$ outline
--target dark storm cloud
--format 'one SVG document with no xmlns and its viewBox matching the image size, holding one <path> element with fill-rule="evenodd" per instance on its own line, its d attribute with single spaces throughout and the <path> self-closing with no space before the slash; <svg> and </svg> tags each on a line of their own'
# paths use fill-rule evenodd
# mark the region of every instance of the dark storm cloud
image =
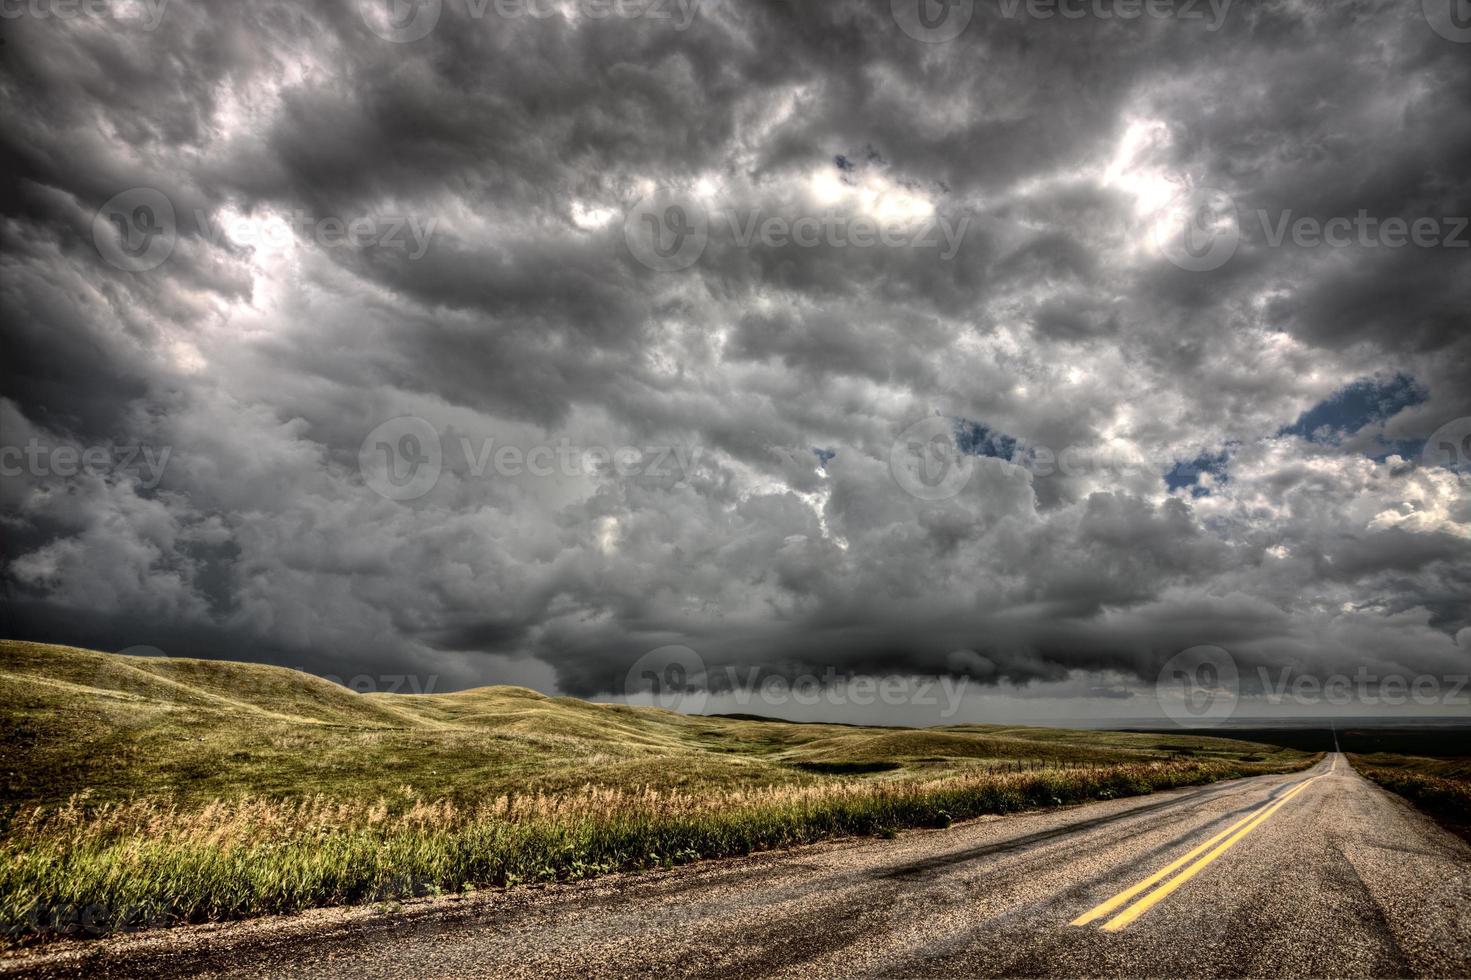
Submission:
<svg viewBox="0 0 1471 980">
<path fill-rule="evenodd" d="M 6 632 L 36 638 L 295 664 L 321 673 L 435 671 L 459 684 L 540 676 L 573 693 L 620 692 L 629 666 L 661 645 L 691 646 L 710 666 L 955 673 L 989 685 L 1068 685 L 1111 693 L 1152 680 L 1170 655 L 1199 643 L 1226 646 L 1241 664 L 1329 671 L 1361 663 L 1445 673 L 1470 661 L 1468 476 L 1414 458 L 1430 433 L 1471 413 L 1468 249 L 1274 243 L 1281 218 L 1456 218 L 1471 212 L 1471 105 L 1471 60 L 1405 3 L 1231 5 L 1222 21 L 1028 19 L 984 3 L 953 42 L 913 39 L 883 3 L 701 3 L 685 20 L 589 15 L 573 2 L 549 16 L 505 16 L 452 0 L 424 38 L 397 44 L 375 33 L 378 3 L 172 2 L 151 31 L 137 22 L 7 18 L 0 138 L 5 223 L 3 445 L 169 449 L 167 466 L 73 474 L 52 455 L 4 476 Z M 176 213 L 177 242 L 158 267 L 135 273 L 107 260 L 93 232 L 98 208 L 139 186 L 163 191 Z M 1214 188 L 1232 201 L 1240 244 L 1214 269 L 1183 268 L 1158 248 L 1159 209 L 1189 188 Z M 954 492 L 929 497 L 890 464 L 927 444 L 902 433 L 930 420 L 1011 440 L 1014 450 L 939 460 L 969 474 Z M 638 203 L 663 192 L 694 202 L 705 222 L 698 256 L 678 271 L 654 271 L 632 246 Z M 1291 427 L 1363 379 L 1417 391 L 1323 441 Z M 424 431 L 438 443 L 440 478 L 407 500 L 378 492 L 366 463 L 383 450 L 425 451 Z M 759 231 L 764 220 L 837 222 L 809 245 Z M 424 420 L 411 441 L 368 433 L 402 415 Z M 860 245 L 865 223 L 911 234 L 901 244 Z M 329 230 L 357 220 L 380 234 L 345 244 Z M 912 233 L 926 223 L 955 235 L 927 248 Z M 1203 459 L 1190 482 L 1166 476 Z"/>
</svg>

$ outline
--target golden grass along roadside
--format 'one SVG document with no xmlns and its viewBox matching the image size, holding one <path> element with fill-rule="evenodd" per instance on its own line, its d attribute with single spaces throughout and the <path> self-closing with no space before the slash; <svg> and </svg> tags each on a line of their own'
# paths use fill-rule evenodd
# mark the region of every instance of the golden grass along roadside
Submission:
<svg viewBox="0 0 1471 980">
<path fill-rule="evenodd" d="M 574 793 L 503 794 L 473 806 L 412 796 L 356 802 L 315 797 L 291 801 L 245 798 L 192 809 L 145 800 L 89 806 L 84 799 L 14 813 L 0 849 L 0 921 L 12 945 L 63 935 L 99 935 L 123 929 L 284 913 L 310 908 L 645 869 L 857 834 L 891 834 L 905 827 L 938 826 L 983 815 L 1118 797 L 1270 771 L 1272 766 L 1181 761 L 1014 772 L 986 772 L 924 780 L 846 780 L 822 785 L 767 787 L 716 794 L 586 787 Z"/>
</svg>

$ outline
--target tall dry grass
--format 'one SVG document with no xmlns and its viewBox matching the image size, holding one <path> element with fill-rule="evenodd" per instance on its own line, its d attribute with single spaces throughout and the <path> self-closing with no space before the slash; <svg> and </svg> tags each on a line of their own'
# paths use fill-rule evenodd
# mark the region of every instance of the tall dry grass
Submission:
<svg viewBox="0 0 1471 980">
<path fill-rule="evenodd" d="M 189 808 L 149 800 L 97 805 L 80 796 L 62 806 L 21 808 L 6 814 L 0 841 L 0 925 L 12 944 L 60 934 L 93 935 L 129 928 L 235 918 L 535 881 L 572 880 L 615 871 L 637 870 L 857 834 L 889 834 L 903 827 L 943 826 L 971 817 L 1130 795 L 1282 768 L 1191 760 L 1012 773 L 985 772 L 921 780 L 850 780 L 798 787 L 755 788 L 714 795 L 586 787 L 575 793 L 502 795 L 473 806 L 419 799 L 409 790 L 368 802 L 315 797 L 290 801 L 246 798 Z"/>
<path fill-rule="evenodd" d="M 1350 757 L 1357 770 L 1363 775 L 1387 789 L 1404 797 L 1425 811 L 1461 826 L 1471 824 L 1471 780 L 1444 777 L 1411 769 L 1368 765 L 1356 757 Z"/>
</svg>

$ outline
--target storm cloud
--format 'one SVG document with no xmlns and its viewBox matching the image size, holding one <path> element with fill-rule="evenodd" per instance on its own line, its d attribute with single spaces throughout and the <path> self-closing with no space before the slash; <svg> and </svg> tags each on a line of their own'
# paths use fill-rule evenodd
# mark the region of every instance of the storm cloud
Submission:
<svg viewBox="0 0 1471 980">
<path fill-rule="evenodd" d="M 117 649 L 146 643 L 176 655 L 264 660 L 331 674 L 432 672 L 452 687 L 515 680 L 585 696 L 622 693 L 629 667 L 651 650 L 681 644 L 710 664 L 849 674 L 947 674 L 1023 698 L 1044 688 L 1078 704 L 1146 688 L 1179 650 L 1216 644 L 1243 668 L 1458 674 L 1471 664 L 1471 353 L 1471 101 L 1471 45 L 1415 2 L 1149 5 L 1150 15 L 1116 16 L 1127 4 L 950 3 L 909 2 L 330 0 L 121 0 L 63 17 L 50 5 L 18 5 L 1 22 L 3 205 L 3 581 L 7 635 Z"/>
</svg>

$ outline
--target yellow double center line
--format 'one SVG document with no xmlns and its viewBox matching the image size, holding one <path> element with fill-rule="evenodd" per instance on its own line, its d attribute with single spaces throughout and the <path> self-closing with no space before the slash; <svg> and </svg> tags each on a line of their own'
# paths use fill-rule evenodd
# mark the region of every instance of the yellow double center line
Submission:
<svg viewBox="0 0 1471 980">
<path fill-rule="evenodd" d="M 1323 774 L 1303 781 L 1280 799 L 1266 804 L 1159 870 L 1073 920 L 1069 925 L 1082 926 L 1108 915 L 1128 903 L 1137 896 L 1179 871 L 1178 875 L 1116 915 L 1103 925 L 1103 931 L 1116 931 L 1125 927 L 1161 901 L 1238 842 Z"/>
</svg>

